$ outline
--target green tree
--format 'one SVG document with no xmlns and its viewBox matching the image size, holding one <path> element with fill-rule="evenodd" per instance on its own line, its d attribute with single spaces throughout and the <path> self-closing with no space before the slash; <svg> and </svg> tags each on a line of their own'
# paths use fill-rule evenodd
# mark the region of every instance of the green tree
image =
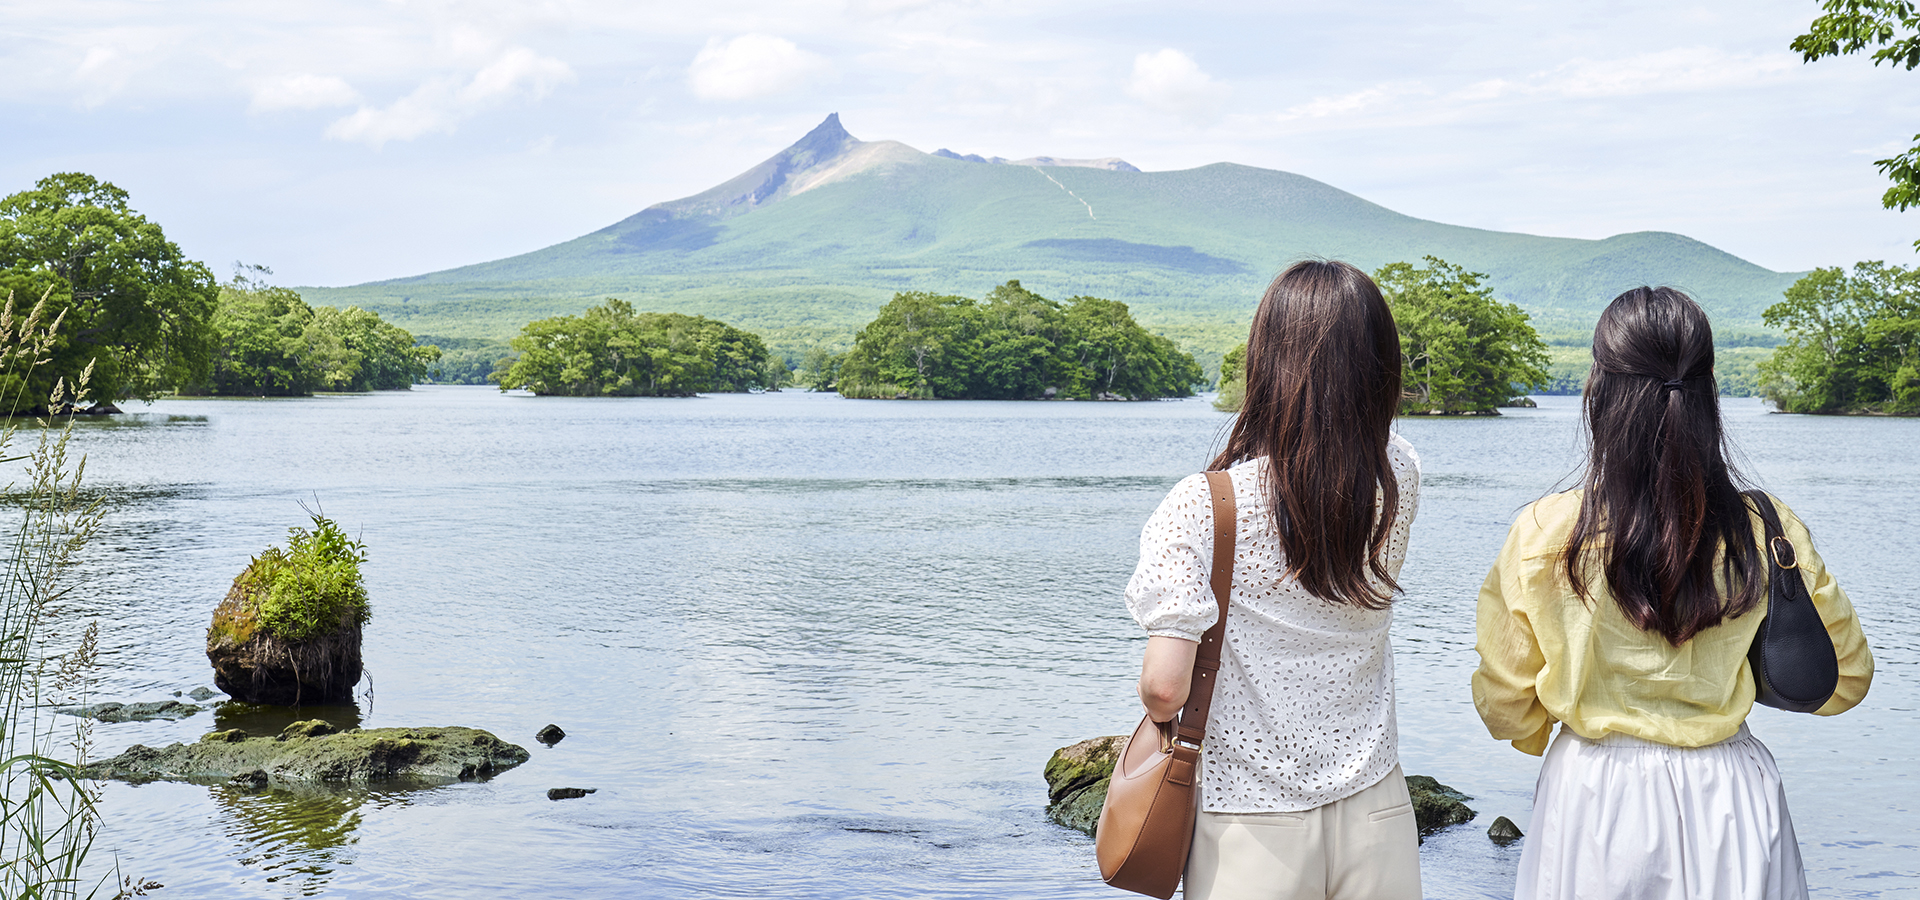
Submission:
<svg viewBox="0 0 1920 900">
<path fill-rule="evenodd" d="M 425 378 L 430 367 L 439 359 L 440 351 L 435 345 L 417 346 L 411 333 L 381 319 L 377 314 L 357 307 L 320 307 L 314 310 L 313 328 L 320 333 L 314 340 L 336 339 L 358 362 L 354 365 L 342 365 L 319 375 L 319 389 L 334 391 L 407 390 L 412 384 Z"/>
<path fill-rule="evenodd" d="M 306 396 L 317 390 L 341 391 L 402 390 L 421 378 L 440 353 L 434 346 L 417 346 L 409 333 L 360 308 L 311 307 L 294 290 L 270 286 L 263 278 L 272 271 L 260 266 L 240 266 L 233 280 L 221 288 L 213 326 L 216 342 L 208 381 L 181 385 L 181 393 L 251 396 Z"/>
<path fill-rule="evenodd" d="M 718 321 L 672 313 L 636 313 L 628 302 L 611 298 L 580 316 L 560 316 L 528 323 L 510 345 L 520 356 L 505 363 L 494 375 L 502 390 L 525 388 L 537 394 L 577 396 L 688 396 L 701 392 L 742 391 L 767 387 L 770 359 L 761 338 Z"/>
<path fill-rule="evenodd" d="M 1548 382 L 1549 352 L 1523 311 L 1514 304 L 1499 302 L 1482 282 L 1485 276 L 1427 255 L 1424 269 L 1405 262 L 1390 263 L 1373 274 L 1392 310 L 1404 353 L 1402 413 L 1454 413 L 1490 411 L 1525 391 Z"/>
<path fill-rule="evenodd" d="M 1920 413 L 1920 270 L 1880 262 L 1860 262 L 1849 275 L 1839 267 L 1816 269 L 1788 288 L 1783 299 L 1763 312 L 1764 323 L 1787 332 L 1789 339 L 1760 364 L 1761 393 L 1783 411 L 1815 413 L 1876 412 L 1902 414 Z"/>
<path fill-rule="evenodd" d="M 809 391 L 819 392 L 835 390 L 843 358 L 843 354 L 836 354 L 825 348 L 815 345 L 806 351 L 801 365 L 795 376 L 798 383 L 805 386 Z"/>
<path fill-rule="evenodd" d="M 0 199 L 0 293 L 10 289 L 23 298 L 47 298 L 50 310 L 63 321 L 48 364 L 37 369 L 35 377 L 49 387 L 56 378 L 71 384 L 90 363 L 94 368 L 86 399 L 100 405 L 130 397 L 147 399 L 180 384 L 204 382 L 208 375 L 214 341 L 212 322 L 218 299 L 217 283 L 206 265 L 187 259 L 158 226 L 131 209 L 126 191 L 82 173 L 59 173 L 40 180 L 34 188 Z"/>
<path fill-rule="evenodd" d="M 1223 411 L 1236 412 L 1243 406 L 1245 394 L 1245 365 L 1246 343 L 1240 343 L 1226 353 L 1222 358 L 1218 391 L 1214 404 L 1215 408 Z"/>
<path fill-rule="evenodd" d="M 1920 64 L 1920 9 L 1913 0 L 1826 0 L 1821 4 L 1825 14 L 1813 20 L 1806 33 L 1794 38 L 1790 48 L 1801 53 L 1805 63 L 1854 53 L 1873 47 L 1871 60 L 1876 67 L 1883 63 L 1910 71 Z M 1883 207 L 1903 211 L 1920 203 L 1920 135 L 1914 135 L 1914 145 L 1900 155 L 1875 161 L 1875 167 L 1893 182 L 1882 197 Z"/>
<path fill-rule="evenodd" d="M 978 334 L 983 323 L 976 303 L 968 298 L 919 292 L 898 293 L 855 338 L 854 346 L 842 361 L 837 390 L 848 397 L 887 398 L 902 396 L 920 399 L 968 397 L 978 353 Z"/>
</svg>

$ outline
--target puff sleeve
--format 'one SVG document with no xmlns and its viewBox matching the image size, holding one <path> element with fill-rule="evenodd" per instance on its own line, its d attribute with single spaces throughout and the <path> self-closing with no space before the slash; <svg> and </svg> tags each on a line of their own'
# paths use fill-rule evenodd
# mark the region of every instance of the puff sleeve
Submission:
<svg viewBox="0 0 1920 900">
<path fill-rule="evenodd" d="M 1135 619 L 1150 635 L 1174 637 L 1197 643 L 1218 618 L 1218 605 L 1210 590 L 1213 516 L 1206 476 L 1197 473 L 1177 483 L 1146 523 L 1141 535 L 1139 561 L 1126 589 L 1127 607 Z"/>
</svg>

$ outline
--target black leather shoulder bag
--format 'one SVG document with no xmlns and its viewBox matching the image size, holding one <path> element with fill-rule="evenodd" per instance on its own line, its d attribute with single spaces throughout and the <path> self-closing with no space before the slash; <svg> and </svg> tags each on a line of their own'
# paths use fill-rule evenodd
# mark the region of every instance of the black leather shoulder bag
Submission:
<svg viewBox="0 0 1920 900">
<path fill-rule="evenodd" d="M 1764 524 L 1769 589 L 1768 608 L 1747 655 L 1756 685 L 1756 703 L 1793 712 L 1813 712 L 1825 704 L 1837 687 L 1838 672 L 1836 651 L 1806 587 L 1792 543 L 1787 539 L 1772 499 L 1761 490 L 1743 492 L 1753 503 Z"/>
</svg>

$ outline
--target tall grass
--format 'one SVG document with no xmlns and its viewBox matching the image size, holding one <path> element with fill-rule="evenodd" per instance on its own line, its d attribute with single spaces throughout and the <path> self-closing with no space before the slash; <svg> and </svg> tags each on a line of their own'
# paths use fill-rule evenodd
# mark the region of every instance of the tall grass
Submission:
<svg viewBox="0 0 1920 900">
<path fill-rule="evenodd" d="M 0 543 L 0 741 L 0 898 L 71 898 L 98 894 L 107 881 L 86 885 L 82 871 L 98 829 L 97 795 L 76 770 L 86 762 L 90 733 L 85 718 L 56 716 L 51 706 L 80 699 L 93 664 L 97 631 L 92 624 L 74 634 L 62 603 L 70 586 L 65 576 L 100 524 L 100 503 L 79 493 L 86 460 L 69 458 L 73 407 L 84 395 L 91 364 L 72 388 L 57 380 L 50 397 L 27 396 L 36 369 L 45 364 L 64 315 L 45 321 L 46 296 L 22 318 L 17 316 L 11 292 L 0 312 L 0 404 L 9 414 L 0 430 L 0 463 L 26 462 L 25 481 L 9 485 L 0 497 L 0 518 L 11 531 L 11 542 Z M 17 413 L 42 408 L 52 411 L 45 418 L 27 419 Z M 22 441 L 22 428 L 31 428 L 34 436 Z M 32 449 L 17 453 L 22 442 Z"/>
</svg>

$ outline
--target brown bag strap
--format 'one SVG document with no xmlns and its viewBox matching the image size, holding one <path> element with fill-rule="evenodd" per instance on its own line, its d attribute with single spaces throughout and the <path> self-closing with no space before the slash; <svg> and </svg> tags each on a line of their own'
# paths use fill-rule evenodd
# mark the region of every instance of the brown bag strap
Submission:
<svg viewBox="0 0 1920 900">
<path fill-rule="evenodd" d="M 1219 607 L 1218 620 L 1203 635 L 1196 655 L 1187 702 L 1181 711 L 1175 731 L 1175 740 L 1198 749 L 1204 740 L 1224 639 L 1232 581 L 1237 529 L 1237 510 L 1231 478 L 1225 470 L 1205 472 L 1210 491 L 1213 516 L 1213 556 L 1211 570 L 1211 586 Z"/>
</svg>

